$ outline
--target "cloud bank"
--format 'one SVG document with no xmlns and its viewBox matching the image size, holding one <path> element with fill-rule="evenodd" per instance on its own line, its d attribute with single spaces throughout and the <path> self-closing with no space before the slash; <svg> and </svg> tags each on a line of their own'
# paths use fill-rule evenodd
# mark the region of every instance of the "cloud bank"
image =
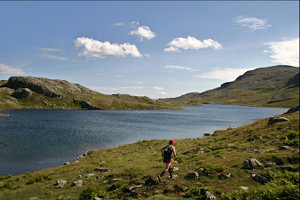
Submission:
<svg viewBox="0 0 300 200">
<path fill-rule="evenodd" d="M 133 30 L 129 32 L 129 35 L 134 35 L 138 36 L 142 41 L 144 38 L 149 40 L 154 38 L 155 37 L 156 37 L 155 33 L 151 31 L 149 27 L 147 26 L 140 26 L 135 30 Z"/>
<path fill-rule="evenodd" d="M 91 38 L 83 37 L 79 37 L 73 41 L 76 48 L 80 50 L 80 51 L 77 56 L 85 56 L 89 58 L 93 57 L 100 58 L 104 58 L 109 55 L 116 56 L 127 57 L 125 56 L 130 55 L 134 57 L 142 57 L 142 54 L 140 53 L 135 45 L 128 43 L 119 44 L 113 43 L 113 44 L 108 41 L 102 42 Z"/>
<path fill-rule="evenodd" d="M 16 74 L 18 75 L 25 74 L 25 73 L 22 69 L 13 67 L 5 64 L 1 64 L 0 62 L 0 74 Z"/>
<path fill-rule="evenodd" d="M 196 50 L 203 48 L 209 48 L 209 47 L 213 48 L 217 50 L 222 49 L 222 45 L 218 42 L 211 39 L 206 39 L 202 41 L 197 39 L 197 38 L 190 36 L 186 37 L 188 38 L 179 37 L 174 39 L 166 45 L 170 46 L 169 47 L 164 49 L 164 51 L 169 52 L 175 51 L 179 52 L 181 48 L 182 49 L 187 50 L 189 49 Z"/>
<path fill-rule="evenodd" d="M 269 46 L 269 50 L 264 51 L 267 53 L 271 53 L 270 57 L 271 57 L 273 62 L 277 63 L 290 65 L 299 67 L 299 38 L 295 38 L 295 39 L 277 42 L 274 42 L 264 43 Z"/>
<path fill-rule="evenodd" d="M 272 25 L 268 24 L 267 20 L 260 19 L 255 17 L 247 17 L 239 16 L 235 18 L 235 22 L 240 26 L 245 27 L 251 30 L 255 30 L 253 31 L 259 30 L 266 29 Z"/>
<path fill-rule="evenodd" d="M 255 69 L 253 68 L 225 68 L 223 69 L 216 69 L 209 71 L 209 72 L 197 75 L 195 76 L 198 78 L 213 79 L 217 79 L 229 82 L 229 81 L 233 81 L 239 76 L 245 73 L 247 71 Z"/>
<path fill-rule="evenodd" d="M 190 71 L 198 71 L 198 70 L 188 67 L 176 65 L 165 65 L 164 68 L 169 69 L 183 70 Z"/>
</svg>

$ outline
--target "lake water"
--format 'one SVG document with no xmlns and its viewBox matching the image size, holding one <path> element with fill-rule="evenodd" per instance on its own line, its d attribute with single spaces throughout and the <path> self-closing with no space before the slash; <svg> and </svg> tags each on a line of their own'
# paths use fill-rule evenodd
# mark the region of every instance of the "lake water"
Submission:
<svg viewBox="0 0 300 200">
<path fill-rule="evenodd" d="M 50 167 L 54 167 L 62 164 L 67 161 L 73 161 L 80 155 L 89 150 L 93 150 L 102 149 L 135 142 L 140 140 L 161 139 L 174 139 L 202 137 L 203 133 L 207 132 L 212 133 L 216 130 L 231 127 L 236 127 L 247 124 L 256 120 L 284 113 L 288 109 L 280 108 L 266 108 L 238 106 L 218 105 L 204 105 L 200 107 L 187 107 L 183 110 L 144 110 L 122 111 L 76 110 L 5 110 L 0 112 L 9 114 L 9 117 L 0 117 L 0 175 L 5 175 L 10 174 L 14 175 Z"/>
</svg>

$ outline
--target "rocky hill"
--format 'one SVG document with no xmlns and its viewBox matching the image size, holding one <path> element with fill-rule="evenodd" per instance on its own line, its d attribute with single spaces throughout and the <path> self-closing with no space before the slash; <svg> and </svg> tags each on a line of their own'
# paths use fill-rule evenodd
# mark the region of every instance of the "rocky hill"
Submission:
<svg viewBox="0 0 300 200">
<path fill-rule="evenodd" d="M 277 66 L 256 69 L 251 71 L 248 71 L 244 74 L 238 77 L 235 81 L 224 83 L 218 88 L 201 93 L 195 92 L 186 94 L 176 98 L 162 99 L 158 100 L 161 102 L 176 104 L 182 106 L 191 105 L 212 104 L 221 104 L 236 105 L 255 106 L 278 107 L 291 107 L 297 105 L 299 101 L 299 67 L 285 66 L 281 65 Z"/>
<path fill-rule="evenodd" d="M 95 151 L 90 151 L 79 157 L 74 161 L 58 167 L 35 172 L 30 172 L 16 176 L 0 176 L 0 200 L 36 200 L 40 199 L 55 200 L 66 200 L 127 199 L 178 200 L 190 199 L 253 200 L 275 199 L 298 200 L 300 196 L 299 187 L 299 107 L 288 110 L 286 114 L 266 119 L 259 120 L 251 124 L 236 128 L 229 128 L 225 130 L 219 130 L 202 138 L 176 140 L 175 146 L 178 156 L 173 162 L 173 175 L 171 179 L 168 173 L 163 176 L 160 183 L 155 176 L 161 173 L 165 166 L 162 162 L 160 150 L 169 141 L 165 140 L 158 140 L 142 141 L 110 149 Z"/>
<path fill-rule="evenodd" d="M 10 77 L 8 81 L 0 81 L 0 109 L 119 109 L 174 109 L 174 106 L 168 104 L 168 106 L 162 102 L 159 103 L 147 97 L 141 97 L 126 95 L 105 95 L 91 90 L 78 84 L 73 84 L 64 80 L 58 80 L 43 78 L 31 77 L 17 76 L 15 77 Z"/>
</svg>

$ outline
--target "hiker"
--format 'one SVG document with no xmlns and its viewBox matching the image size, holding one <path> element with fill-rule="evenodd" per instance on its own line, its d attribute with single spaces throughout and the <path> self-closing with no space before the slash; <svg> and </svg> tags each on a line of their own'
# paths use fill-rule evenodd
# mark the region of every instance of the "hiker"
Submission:
<svg viewBox="0 0 300 200">
<path fill-rule="evenodd" d="M 176 151 L 174 146 L 172 146 L 175 142 L 175 140 L 171 139 L 168 145 L 162 148 L 161 149 L 162 154 L 163 158 L 163 161 L 166 165 L 165 171 L 164 169 L 161 174 L 157 176 L 157 177 L 161 183 L 161 177 L 167 172 L 169 172 L 170 176 L 170 178 L 172 178 L 172 174 L 173 170 L 171 163 L 172 152 L 174 154 L 174 158 L 176 158 Z"/>
</svg>

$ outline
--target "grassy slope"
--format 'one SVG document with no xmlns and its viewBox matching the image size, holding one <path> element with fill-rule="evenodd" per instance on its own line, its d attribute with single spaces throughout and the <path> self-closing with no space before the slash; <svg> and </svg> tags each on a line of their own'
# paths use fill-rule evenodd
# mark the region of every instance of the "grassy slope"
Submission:
<svg viewBox="0 0 300 200">
<path fill-rule="evenodd" d="M 162 102 L 166 101 L 180 105 L 200 105 L 203 103 L 237 105 L 255 106 L 272 107 L 292 107 L 298 104 L 299 100 L 299 75 L 297 79 L 295 75 L 299 73 L 299 68 L 288 66 L 273 66 L 275 67 L 260 68 L 247 72 L 238 78 L 233 82 L 223 84 L 221 87 L 201 93 L 189 93 L 173 99 L 161 99 Z M 294 76 L 293 82 L 289 82 Z"/>
<path fill-rule="evenodd" d="M 131 193 L 127 199 L 132 199 L 137 196 L 143 199 L 187 199 L 179 189 L 188 186 L 187 196 L 192 199 L 203 198 L 199 192 L 204 186 L 218 197 L 223 193 L 222 199 L 235 199 L 229 196 L 245 195 L 239 186 L 247 186 L 255 196 L 249 199 L 261 199 L 254 190 L 264 190 L 259 195 L 274 194 L 284 186 L 284 192 L 290 190 L 294 196 L 300 195 L 298 187 L 299 181 L 299 112 L 292 114 L 284 114 L 291 121 L 277 123 L 273 125 L 267 125 L 267 119 L 259 120 L 251 124 L 237 128 L 217 131 L 211 137 L 179 140 L 175 145 L 179 156 L 174 165 L 180 169 L 174 173 L 179 177 L 170 180 L 166 175 L 160 185 L 154 177 L 161 172 L 164 167 L 159 150 L 168 141 L 160 140 L 142 141 L 106 150 L 92 151 L 86 156 L 80 159 L 78 163 L 72 162 L 72 164 L 11 177 L 0 177 L 0 199 L 10 200 L 25 199 L 78 199 L 83 190 L 95 185 L 107 198 L 122 199 L 128 192 L 128 187 L 134 185 L 142 185 L 135 189 L 135 193 Z M 264 167 L 256 169 L 274 179 L 271 183 L 264 186 L 251 179 L 252 170 L 241 169 L 244 159 L 255 158 L 264 164 L 268 162 L 275 162 L 278 166 L 292 164 L 294 171 L 281 172 L 274 167 Z M 212 176 L 201 175 L 197 180 L 190 180 L 183 178 L 187 173 L 203 166 Z M 219 180 L 216 176 L 222 172 L 232 172 L 232 177 L 225 180 Z M 56 179 L 63 179 L 68 181 L 64 188 L 54 188 Z M 200 147 L 204 148 L 205 153 L 191 153 L 185 156 L 181 153 Z M 79 179 L 83 180 L 83 187 L 70 187 L 71 183 Z M 109 168 L 111 172 L 101 173 L 93 171 L 97 167 Z M 290 145 L 295 151 L 277 149 L 282 145 Z M 266 151 L 261 154 L 255 154 L 253 149 L 262 149 Z M 87 173 L 93 173 L 97 176 L 86 177 Z M 114 177 L 122 180 L 114 181 Z M 211 149 L 218 146 L 218 150 Z M 275 188 L 276 192 L 272 192 L 272 188 Z"/>
</svg>

